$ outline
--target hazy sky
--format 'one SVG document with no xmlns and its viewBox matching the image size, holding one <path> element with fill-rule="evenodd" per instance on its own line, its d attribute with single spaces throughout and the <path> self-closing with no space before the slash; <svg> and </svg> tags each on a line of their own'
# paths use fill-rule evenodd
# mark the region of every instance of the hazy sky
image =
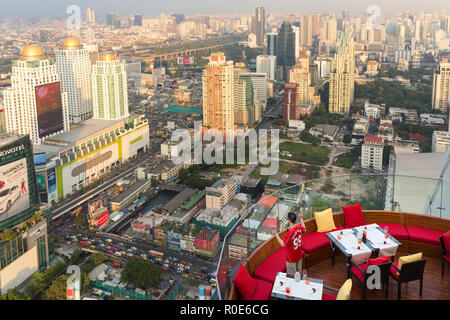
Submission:
<svg viewBox="0 0 450 320">
<path fill-rule="evenodd" d="M 331 12 L 339 12 L 346 7 L 352 14 L 363 13 L 369 5 L 378 5 L 384 11 L 389 13 L 410 10 L 416 12 L 422 11 L 426 12 L 439 11 L 445 9 L 450 12 L 450 0 L 311 0 L 209 0 L 0 0 L 0 17 L 11 16 L 35 16 L 64 17 L 67 6 L 75 4 L 80 6 L 84 17 L 86 9 L 89 7 L 95 10 L 97 14 L 102 16 L 109 11 L 113 11 L 120 16 L 124 16 L 136 13 L 141 13 L 146 16 L 156 16 L 163 12 L 168 13 L 203 14 L 234 13 L 252 13 L 256 6 L 264 6 L 267 13 L 273 12 L 284 13 L 293 12 L 297 13 Z"/>
</svg>

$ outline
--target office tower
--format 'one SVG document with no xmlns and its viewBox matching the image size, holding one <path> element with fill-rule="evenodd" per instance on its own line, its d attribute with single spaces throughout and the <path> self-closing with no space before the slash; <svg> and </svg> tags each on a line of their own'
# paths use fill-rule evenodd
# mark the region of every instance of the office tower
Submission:
<svg viewBox="0 0 450 320">
<path fill-rule="evenodd" d="M 88 44 L 91 44 L 96 41 L 95 32 L 90 28 L 88 28 L 86 32 L 87 34 L 87 38 Z"/>
<path fill-rule="evenodd" d="M 92 80 L 93 118 L 107 120 L 121 120 L 129 117 L 127 83 L 126 62 L 113 55 L 104 55 L 99 57 L 99 59 L 93 67 Z"/>
<path fill-rule="evenodd" d="M 319 36 L 320 32 L 320 16 L 321 15 L 317 14 L 313 16 L 312 27 L 312 35 L 315 36 Z"/>
<path fill-rule="evenodd" d="M 380 171 L 382 170 L 383 162 L 383 138 L 370 136 L 365 136 L 364 141 L 361 152 L 361 167 L 364 169 L 368 169 Z"/>
<path fill-rule="evenodd" d="M 311 75 L 309 67 L 310 61 L 310 57 L 309 53 L 306 49 L 302 49 L 299 56 L 297 60 L 296 64 L 290 71 L 289 83 L 294 83 L 298 84 L 297 88 L 297 92 L 296 103 L 299 105 L 311 105 L 318 106 L 320 103 L 320 96 L 315 94 L 315 86 L 311 86 Z"/>
<path fill-rule="evenodd" d="M 422 42 L 426 42 L 428 35 L 428 33 L 429 25 L 427 21 L 424 21 L 422 24 L 421 32 L 420 34 L 420 38 Z"/>
<path fill-rule="evenodd" d="M 134 19 L 134 26 L 143 26 L 143 16 L 140 14 L 135 14 Z"/>
<path fill-rule="evenodd" d="M 255 101 L 259 101 L 261 104 L 262 110 L 265 110 L 267 100 L 268 90 L 267 81 L 267 77 L 265 73 L 251 73 L 251 78 L 253 85 L 254 99 Z"/>
<path fill-rule="evenodd" d="M 289 71 L 295 63 L 295 35 L 292 29 L 292 26 L 290 22 L 283 22 L 278 34 L 277 51 L 277 65 L 282 67 L 282 78 L 286 82 L 289 76 Z"/>
<path fill-rule="evenodd" d="M 203 126 L 220 130 L 234 129 L 234 97 L 233 93 L 234 73 L 233 61 L 227 61 L 223 52 L 219 52 L 211 54 L 208 65 L 204 69 L 202 78 L 203 96 Z"/>
<path fill-rule="evenodd" d="M 251 79 L 251 75 L 249 71 L 245 69 L 235 69 L 234 72 L 234 123 L 237 125 L 246 125 L 250 122 L 252 122 L 252 111 L 254 106 L 253 89 L 253 83 Z"/>
<path fill-rule="evenodd" d="M 300 108 L 296 101 L 297 97 L 297 91 L 298 83 L 286 83 L 284 88 L 283 105 L 283 119 L 287 122 L 290 120 L 296 120 L 300 119 Z"/>
<path fill-rule="evenodd" d="M 342 13 L 342 20 L 344 21 L 348 21 L 350 20 L 349 11 L 348 9 L 344 9 Z"/>
<path fill-rule="evenodd" d="M 113 12 L 109 12 L 108 14 L 107 12 L 106 19 L 106 25 L 109 26 L 115 26 L 116 19 L 115 17 L 115 13 Z"/>
<path fill-rule="evenodd" d="M 277 67 L 277 65 L 276 56 L 272 55 L 258 55 L 256 61 L 256 72 L 259 73 L 265 73 L 267 77 L 268 80 L 273 81 L 275 80 L 275 74 Z"/>
<path fill-rule="evenodd" d="M 321 79 L 325 78 L 329 78 L 330 73 L 331 69 L 331 58 L 327 57 L 321 57 L 319 56 L 314 62 L 314 63 L 317 67 L 318 71 L 318 78 Z"/>
<path fill-rule="evenodd" d="M 336 52 L 332 60 L 329 90 L 329 112 L 336 113 L 348 114 L 350 110 L 350 106 L 353 101 L 354 95 L 355 62 L 353 34 L 347 29 L 341 33 Z"/>
<path fill-rule="evenodd" d="M 253 26 L 252 31 L 256 36 L 256 42 L 258 47 L 262 47 L 264 43 L 265 23 L 265 9 L 262 7 L 257 7 L 255 10 L 255 15 L 253 21 Z"/>
<path fill-rule="evenodd" d="M 185 15 L 183 14 L 171 14 L 171 16 L 175 17 L 175 21 L 177 25 L 184 21 L 185 21 Z"/>
<path fill-rule="evenodd" d="M 296 26 L 292 26 L 292 29 L 294 33 L 294 38 L 295 46 L 294 44 L 295 55 L 295 59 L 297 59 L 299 57 L 300 53 L 300 42 L 301 38 L 300 27 Z"/>
<path fill-rule="evenodd" d="M 278 39 L 277 41 L 278 35 L 277 33 L 268 33 L 267 36 L 267 55 L 277 56 L 277 47 Z"/>
<path fill-rule="evenodd" d="M 62 42 L 60 49 L 56 51 L 56 69 L 61 82 L 61 90 L 67 93 L 68 98 L 69 120 L 71 124 L 74 124 L 92 117 L 91 72 L 91 64 L 88 50 L 83 48 L 77 39 L 73 38 L 69 38 Z"/>
<path fill-rule="evenodd" d="M 300 38 L 300 45 L 303 47 L 311 47 L 312 45 L 313 22 L 313 20 L 312 15 L 308 14 L 301 16 L 301 20 L 300 33 L 301 31 Z"/>
<path fill-rule="evenodd" d="M 432 109 L 439 110 L 445 113 L 447 112 L 450 102 L 450 63 L 447 57 L 444 57 L 440 63 L 438 67 L 434 72 L 433 84 L 432 101 Z"/>
<path fill-rule="evenodd" d="M 41 144 L 48 138 L 56 134 L 69 131 L 69 122 L 67 93 L 61 91 L 60 79 L 58 75 L 54 61 L 47 58 L 42 48 L 36 45 L 28 45 L 22 51 L 19 60 L 13 62 L 11 81 L 11 87 L 4 91 L 4 95 L 6 131 L 12 134 L 29 134 L 33 143 L 37 144 Z"/>
<path fill-rule="evenodd" d="M 326 40 L 328 40 L 330 44 L 330 46 L 334 47 L 336 45 L 337 33 L 337 24 L 336 20 L 329 20 L 327 23 L 327 29 Z"/>
<path fill-rule="evenodd" d="M 94 23 L 96 22 L 95 11 L 89 8 L 88 8 L 86 12 L 86 23 L 91 24 L 89 23 Z"/>
</svg>

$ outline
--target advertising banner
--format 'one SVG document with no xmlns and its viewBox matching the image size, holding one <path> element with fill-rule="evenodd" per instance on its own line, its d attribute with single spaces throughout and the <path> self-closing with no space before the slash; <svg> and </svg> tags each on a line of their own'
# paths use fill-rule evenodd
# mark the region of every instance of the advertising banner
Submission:
<svg viewBox="0 0 450 320">
<path fill-rule="evenodd" d="M 55 192 L 56 192 L 56 173 L 55 168 L 52 168 L 47 170 L 47 177 L 48 193 L 51 194 Z"/>
<path fill-rule="evenodd" d="M 109 221 L 109 211 L 106 211 L 105 213 L 101 215 L 98 219 L 98 226 L 100 227 L 104 224 Z"/>
<path fill-rule="evenodd" d="M 38 192 L 47 192 L 46 180 L 45 177 L 44 173 L 39 173 L 35 175 L 37 176 L 36 177 L 38 186 Z"/>
<path fill-rule="evenodd" d="M 61 83 L 57 82 L 56 83 L 39 86 L 35 88 L 36 99 L 37 115 L 39 135 L 40 138 L 44 137 L 61 130 L 64 128 L 64 124 L 62 102 L 60 84 Z"/>
<path fill-rule="evenodd" d="M 4 165 L 0 167 L 0 222 L 12 217 L 26 210 L 30 207 L 28 184 L 28 180 L 26 158 L 21 159 Z"/>
</svg>

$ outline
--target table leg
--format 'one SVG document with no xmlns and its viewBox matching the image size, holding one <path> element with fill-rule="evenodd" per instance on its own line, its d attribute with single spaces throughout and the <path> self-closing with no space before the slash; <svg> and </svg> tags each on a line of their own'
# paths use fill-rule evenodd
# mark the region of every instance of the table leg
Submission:
<svg viewBox="0 0 450 320">
<path fill-rule="evenodd" d="M 346 262 L 347 270 L 347 276 L 349 280 L 351 277 L 350 268 L 352 264 L 351 263 L 351 257 L 348 257 Z"/>
<path fill-rule="evenodd" d="M 334 268 L 335 264 L 335 246 L 333 242 L 329 242 L 331 243 L 331 249 L 332 253 L 331 251 L 332 265 Z"/>
</svg>

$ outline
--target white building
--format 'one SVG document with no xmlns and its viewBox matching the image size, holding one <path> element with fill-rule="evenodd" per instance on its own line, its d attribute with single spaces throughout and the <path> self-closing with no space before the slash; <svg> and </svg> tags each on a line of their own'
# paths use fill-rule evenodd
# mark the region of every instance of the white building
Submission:
<svg viewBox="0 0 450 320">
<path fill-rule="evenodd" d="M 369 118 L 376 119 L 380 117 L 381 108 L 380 105 L 372 104 L 366 102 L 364 107 L 365 115 Z"/>
<path fill-rule="evenodd" d="M 91 63 L 89 57 L 89 51 L 81 46 L 78 40 L 73 38 L 67 38 L 62 44 L 61 49 L 56 51 L 56 69 L 61 81 L 61 87 L 62 91 L 67 93 L 68 97 L 69 119 L 71 124 L 86 120 L 92 117 L 92 110 Z"/>
<path fill-rule="evenodd" d="M 450 149 L 450 132 L 442 131 L 435 131 L 433 132 L 432 141 L 432 152 L 445 152 Z"/>
<path fill-rule="evenodd" d="M 93 117 L 97 119 L 112 120 L 121 120 L 129 117 L 128 101 L 127 80 L 126 65 L 125 61 L 119 60 L 116 56 L 110 55 L 106 55 L 100 57 L 95 66 L 93 66 L 92 81 L 93 113 Z"/>
<path fill-rule="evenodd" d="M 331 69 L 331 59 L 328 57 L 318 57 L 314 62 L 315 66 L 316 64 L 318 68 L 318 78 L 321 79 L 325 78 L 329 78 Z"/>
<path fill-rule="evenodd" d="M 361 164 L 362 168 L 376 170 L 381 171 L 383 163 L 383 140 L 381 137 L 365 136 L 364 143 L 362 147 L 361 156 Z"/>
<path fill-rule="evenodd" d="M 36 45 L 28 45 L 22 51 L 19 60 L 13 62 L 11 81 L 11 87 L 4 91 L 4 95 L 6 132 L 16 134 L 29 134 L 31 139 L 34 144 L 41 144 L 50 137 L 69 130 L 69 118 L 67 94 L 61 90 L 60 79 L 56 71 L 56 67 L 54 61 L 47 58 L 42 48 Z"/>
<path fill-rule="evenodd" d="M 432 108 L 439 110 L 446 113 L 450 102 L 450 62 L 448 62 L 448 58 L 445 57 L 441 62 L 438 69 L 434 73 L 433 85 L 432 100 Z"/>
<path fill-rule="evenodd" d="M 267 75 L 264 73 L 251 73 L 251 77 L 253 85 L 254 95 L 254 100 L 258 100 L 262 105 L 263 106 L 262 110 L 265 110 L 265 106 L 267 101 L 268 92 L 267 79 Z"/>
<path fill-rule="evenodd" d="M 256 73 L 265 73 L 267 77 L 268 80 L 275 81 L 275 74 L 277 66 L 277 60 L 276 56 L 270 55 L 258 55 L 256 61 Z"/>
</svg>

